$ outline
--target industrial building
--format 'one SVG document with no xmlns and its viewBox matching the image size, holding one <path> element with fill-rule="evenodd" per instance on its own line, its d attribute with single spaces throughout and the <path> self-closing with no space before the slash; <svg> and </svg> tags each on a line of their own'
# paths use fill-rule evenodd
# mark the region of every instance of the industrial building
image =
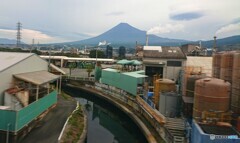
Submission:
<svg viewBox="0 0 240 143">
<path fill-rule="evenodd" d="M 113 47 L 112 47 L 108 45 L 107 44 L 105 55 L 106 53 L 106 58 L 110 59 L 113 58 Z"/>
<path fill-rule="evenodd" d="M 141 96 L 150 107 L 166 118 L 166 122 L 164 128 L 167 130 L 164 136 L 169 142 L 177 139 L 181 140 L 180 142 L 188 141 L 194 143 L 203 143 L 207 142 L 212 143 L 217 143 L 230 142 L 228 143 L 240 142 L 240 115 L 239 110 L 240 105 L 239 98 L 240 94 L 239 90 L 240 62 L 240 52 L 230 52 L 218 53 L 211 57 L 185 56 L 181 49 L 173 47 L 145 46 L 143 50 L 143 55 L 142 59 L 143 63 L 143 68 L 147 77 L 142 76 L 137 80 L 141 81 L 131 82 L 131 78 L 126 76 L 132 74 L 131 72 L 112 69 L 103 69 L 101 82 L 112 87 L 115 87 L 131 95 L 140 95 L 136 90 L 142 86 L 143 92 L 143 97 Z M 149 81 L 146 85 L 144 81 Z M 169 135 L 173 139 L 169 140 Z M 135 97 L 139 100 L 139 96 Z"/>
<path fill-rule="evenodd" d="M 100 62 L 107 62 L 114 63 L 115 61 L 114 59 L 110 59 L 96 58 L 98 59 L 94 58 L 78 58 L 74 57 L 58 56 L 39 56 L 42 58 L 46 60 L 51 63 L 52 63 L 56 66 L 62 68 L 62 67 L 66 67 L 67 63 L 70 62 L 74 62 L 78 63 L 83 62 L 96 62 L 96 60 Z"/>
<path fill-rule="evenodd" d="M 31 53 L 16 53 L 0 52 L 0 80 L 1 78 L 0 87 L 0 141 L 9 140 L 9 142 L 15 142 L 19 136 L 25 133 L 31 128 L 31 123 L 38 119 L 38 116 L 47 110 L 52 106 L 57 103 L 57 91 L 49 85 L 56 80 L 56 86 L 58 89 L 58 82 L 59 76 L 53 74 L 48 72 L 49 63 L 44 60 L 35 54 Z"/>
<path fill-rule="evenodd" d="M 126 57 L 126 48 L 124 46 L 120 46 L 119 49 L 118 54 L 119 58 L 120 58 L 122 59 Z"/>
<path fill-rule="evenodd" d="M 143 59 L 142 57 L 143 63 L 143 68 L 145 71 L 147 76 L 149 76 L 149 82 L 152 82 L 153 76 L 153 75 L 158 74 L 159 74 L 161 78 L 165 78 L 174 80 L 175 82 L 177 79 L 180 71 L 186 64 L 187 57 L 186 56 L 179 47 L 172 47 L 152 46 L 144 46 L 143 51 Z"/>
<path fill-rule="evenodd" d="M 187 56 L 186 67 L 193 67 L 201 72 L 206 74 L 206 76 L 212 76 L 212 59 L 214 58 L 210 57 L 204 57 L 200 56 L 202 57 L 196 56 Z"/>
</svg>

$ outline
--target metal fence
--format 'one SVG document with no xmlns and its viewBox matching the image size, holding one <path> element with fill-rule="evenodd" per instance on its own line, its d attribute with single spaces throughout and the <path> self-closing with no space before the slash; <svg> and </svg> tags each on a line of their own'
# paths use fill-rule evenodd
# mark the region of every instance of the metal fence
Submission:
<svg viewBox="0 0 240 143">
<path fill-rule="evenodd" d="M 65 75 L 67 76 L 62 76 L 63 81 L 64 80 L 68 79 L 66 80 L 70 79 L 75 80 L 88 81 L 95 81 L 95 78 L 93 77 L 85 77 L 77 76 L 73 76 Z"/>
</svg>

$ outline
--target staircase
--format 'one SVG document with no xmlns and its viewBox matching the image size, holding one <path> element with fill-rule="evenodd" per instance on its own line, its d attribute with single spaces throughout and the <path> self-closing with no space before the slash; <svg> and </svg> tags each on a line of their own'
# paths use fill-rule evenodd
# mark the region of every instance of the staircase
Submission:
<svg viewBox="0 0 240 143">
<path fill-rule="evenodd" d="M 185 140 L 186 134 L 185 121 L 183 119 L 175 118 L 166 118 L 166 123 L 164 127 L 165 127 L 167 139 L 169 142 L 176 143 L 183 143 L 187 142 Z"/>
</svg>

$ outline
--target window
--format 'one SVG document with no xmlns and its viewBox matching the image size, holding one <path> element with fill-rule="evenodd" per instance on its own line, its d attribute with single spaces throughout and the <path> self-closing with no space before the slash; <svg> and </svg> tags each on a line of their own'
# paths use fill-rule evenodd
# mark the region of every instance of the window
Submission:
<svg viewBox="0 0 240 143">
<path fill-rule="evenodd" d="M 180 61 L 167 61 L 167 66 L 177 67 L 181 67 L 182 66 L 182 62 Z"/>
</svg>

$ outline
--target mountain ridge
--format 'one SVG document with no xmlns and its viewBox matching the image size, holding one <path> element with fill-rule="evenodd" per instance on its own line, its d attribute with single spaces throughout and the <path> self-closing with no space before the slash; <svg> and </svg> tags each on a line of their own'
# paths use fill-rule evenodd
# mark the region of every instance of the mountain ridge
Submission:
<svg viewBox="0 0 240 143">
<path fill-rule="evenodd" d="M 133 45 L 135 45 L 136 41 L 140 44 L 145 44 L 146 38 L 146 31 L 140 30 L 132 26 L 127 23 L 121 23 L 117 25 L 103 33 L 95 37 L 83 40 L 71 42 L 67 42 L 67 43 L 72 44 L 84 44 L 97 45 L 98 43 L 98 42 L 106 40 L 107 41 L 113 44 L 118 43 L 118 44 L 123 43 L 127 43 Z M 152 34 L 147 36 L 149 36 L 149 43 L 162 43 L 187 42 L 187 40 L 177 39 L 163 38 Z"/>
<path fill-rule="evenodd" d="M 139 29 L 132 26 L 127 23 L 119 23 L 119 24 L 110 29 L 103 33 L 95 37 L 90 38 L 82 40 L 70 42 L 58 43 L 52 44 L 55 45 L 74 45 L 77 47 L 82 47 L 86 45 L 91 46 L 97 46 L 99 42 L 107 40 L 105 41 L 109 42 L 114 47 L 124 46 L 129 48 L 133 48 L 136 46 L 136 42 L 140 45 L 146 45 L 146 31 L 142 30 Z M 148 45 L 152 45 L 153 46 L 157 45 L 166 46 L 180 46 L 184 44 L 199 44 L 199 41 L 192 41 L 181 39 L 175 39 L 159 37 L 155 35 L 150 34 L 149 36 L 148 34 L 149 40 Z M 217 46 L 221 47 L 219 46 L 233 45 L 232 47 L 238 48 L 240 44 L 240 35 L 235 35 L 233 36 L 227 37 L 219 39 L 217 39 Z M 0 44 L 16 44 L 16 40 L 12 39 L 0 38 Z M 201 41 L 203 47 L 211 48 L 213 45 L 213 40 L 204 40 L 206 41 Z M 53 45 L 51 44 L 43 44 L 46 45 Z"/>
</svg>

